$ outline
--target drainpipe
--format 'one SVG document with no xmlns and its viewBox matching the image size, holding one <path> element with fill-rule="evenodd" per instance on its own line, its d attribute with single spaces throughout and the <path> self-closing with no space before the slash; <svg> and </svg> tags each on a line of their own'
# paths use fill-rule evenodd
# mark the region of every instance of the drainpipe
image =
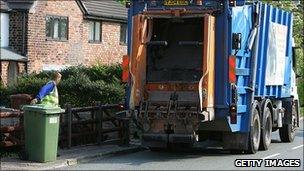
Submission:
<svg viewBox="0 0 304 171">
<path fill-rule="evenodd" d="M 2 62 L 0 58 L 0 84 L 4 83 L 3 82 L 2 73 Z"/>
<path fill-rule="evenodd" d="M 22 26 L 22 55 L 26 55 L 25 52 L 25 23 L 26 25 L 25 20 L 26 19 L 25 16 L 26 11 L 22 11 L 22 19 L 23 17 Z"/>
<path fill-rule="evenodd" d="M 27 58 L 26 45 L 26 33 L 27 35 L 26 28 L 26 15 L 27 11 L 25 10 L 23 11 L 22 12 L 22 55 L 26 56 Z M 25 73 L 28 74 L 28 60 L 24 63 L 25 65 Z"/>
</svg>

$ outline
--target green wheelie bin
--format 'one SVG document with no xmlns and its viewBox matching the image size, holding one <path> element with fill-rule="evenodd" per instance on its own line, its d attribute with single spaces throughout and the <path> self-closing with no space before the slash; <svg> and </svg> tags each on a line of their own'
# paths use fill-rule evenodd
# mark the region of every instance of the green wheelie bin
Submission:
<svg viewBox="0 0 304 171">
<path fill-rule="evenodd" d="M 29 105 L 23 106 L 24 114 L 24 119 L 25 141 L 25 153 L 28 160 L 40 162 L 46 162 L 55 161 L 57 157 L 58 138 L 59 130 L 60 114 L 64 110 L 57 106 L 52 106 L 37 104 L 39 105 Z"/>
</svg>

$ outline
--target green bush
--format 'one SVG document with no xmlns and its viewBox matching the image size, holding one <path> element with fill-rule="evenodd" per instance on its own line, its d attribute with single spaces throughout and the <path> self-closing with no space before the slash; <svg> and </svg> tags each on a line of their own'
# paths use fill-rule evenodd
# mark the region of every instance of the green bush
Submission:
<svg viewBox="0 0 304 171">
<path fill-rule="evenodd" d="M 110 83 L 112 82 L 107 82 L 103 80 L 92 81 L 86 74 L 77 74 L 79 75 L 72 76 L 67 79 L 65 79 L 58 85 L 58 89 L 60 94 L 60 104 L 62 105 L 66 103 L 70 103 L 74 106 L 85 106 L 90 104 L 95 101 L 99 101 L 104 104 L 107 103 L 122 103 L 124 95 L 124 89 L 123 85 L 118 82 Z"/>
<path fill-rule="evenodd" d="M 95 101 L 99 101 L 103 104 L 118 103 L 123 103 L 124 95 L 124 86 L 120 80 L 122 70 L 119 65 L 106 66 L 104 65 L 95 65 L 97 66 L 88 67 L 80 66 L 74 67 L 70 67 L 62 71 L 61 70 L 62 78 L 62 82 L 58 85 L 59 97 L 59 102 L 63 108 L 66 103 L 70 103 L 72 106 L 76 106 L 78 107 L 90 105 Z M 49 71 L 46 71 L 36 74 L 35 73 L 20 77 L 17 82 L 13 85 L 9 87 L 5 88 L 1 85 L 0 89 L 4 96 L 0 96 L 5 98 L 0 100 L 7 106 L 9 105 L 9 95 L 14 94 L 23 93 L 35 95 L 39 92 L 40 88 L 50 80 L 53 72 Z"/>
<path fill-rule="evenodd" d="M 8 98 L 7 97 L 9 93 L 7 87 L 6 89 L 2 83 L 0 83 L 0 106 L 4 106 L 9 103 Z"/>
<path fill-rule="evenodd" d="M 120 66 L 121 65 L 112 65 L 108 66 L 104 65 L 96 65 L 91 67 L 79 66 L 75 67 L 71 67 L 61 72 L 63 78 L 66 78 L 72 76 L 76 76 L 80 74 L 84 74 L 92 81 L 99 81 L 101 80 L 105 82 L 110 83 L 120 82 L 120 81 L 122 70 Z M 47 73 L 41 73 L 40 76 L 41 77 L 49 76 L 51 74 Z"/>
<path fill-rule="evenodd" d="M 8 90 L 13 93 L 16 94 L 22 93 L 31 94 L 35 95 L 40 89 L 48 80 L 47 78 L 36 78 L 33 76 L 31 77 L 23 77 L 18 79 L 17 83 L 13 85 L 8 87 Z"/>
</svg>

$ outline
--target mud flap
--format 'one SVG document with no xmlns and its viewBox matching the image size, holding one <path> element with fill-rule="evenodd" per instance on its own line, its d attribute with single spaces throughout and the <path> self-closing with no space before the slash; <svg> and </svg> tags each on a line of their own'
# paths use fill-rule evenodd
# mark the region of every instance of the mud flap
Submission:
<svg viewBox="0 0 304 171">
<path fill-rule="evenodd" d="M 247 146 L 249 138 L 249 134 L 247 133 L 236 133 L 226 132 L 224 133 L 223 134 L 223 148 L 229 150 L 247 150 L 248 146 Z"/>
<path fill-rule="evenodd" d="M 293 106 L 292 101 L 294 99 L 290 98 L 286 98 L 288 99 L 285 99 L 281 102 L 283 102 L 282 105 L 285 110 L 283 120 L 283 124 L 292 124 L 292 110 Z"/>
</svg>

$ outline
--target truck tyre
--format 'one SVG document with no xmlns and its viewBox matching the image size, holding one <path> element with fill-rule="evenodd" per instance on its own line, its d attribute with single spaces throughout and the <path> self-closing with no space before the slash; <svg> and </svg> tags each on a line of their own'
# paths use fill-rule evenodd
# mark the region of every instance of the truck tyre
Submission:
<svg viewBox="0 0 304 171">
<path fill-rule="evenodd" d="M 244 150 L 238 150 L 232 149 L 234 150 L 230 150 L 231 155 L 232 154 L 234 154 L 238 155 L 243 154 Z"/>
<path fill-rule="evenodd" d="M 297 110 L 295 105 L 293 105 L 292 108 L 292 119 L 291 124 L 283 124 L 283 127 L 279 129 L 279 133 L 281 141 L 284 142 L 293 142 L 295 137 L 295 135 L 297 124 Z"/>
<path fill-rule="evenodd" d="M 246 152 L 246 153 L 250 154 L 254 154 L 258 151 L 260 142 L 261 132 L 261 124 L 259 114 L 259 112 L 257 108 L 255 108 L 253 112 L 252 118 L 251 121 L 251 125 L 250 129 L 249 138 L 248 148 Z"/>
<path fill-rule="evenodd" d="M 258 149 L 264 150 L 268 150 L 269 147 L 271 143 L 272 124 L 272 121 L 271 112 L 269 108 L 270 107 L 266 107 L 263 117 L 266 118 L 263 121 L 263 125 L 264 129 L 261 129 L 260 146 L 260 148 Z"/>
</svg>

